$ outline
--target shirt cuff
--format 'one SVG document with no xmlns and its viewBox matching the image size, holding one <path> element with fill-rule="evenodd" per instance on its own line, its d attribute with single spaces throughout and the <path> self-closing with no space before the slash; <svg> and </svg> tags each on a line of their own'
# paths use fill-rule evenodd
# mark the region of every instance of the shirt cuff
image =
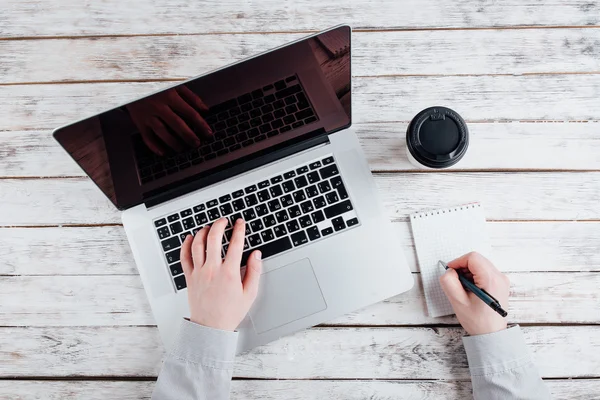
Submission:
<svg viewBox="0 0 600 400">
<path fill-rule="evenodd" d="M 532 362 L 532 358 L 526 344 L 520 327 L 517 325 L 501 331 L 493 333 L 481 335 L 463 337 L 463 342 L 467 356 L 470 371 L 472 376 L 479 376 L 499 373 L 521 367 Z"/>
<path fill-rule="evenodd" d="M 238 338 L 238 332 L 226 331 L 203 326 L 184 319 L 181 324 L 180 329 L 170 353 L 173 356 L 179 359 L 212 368 L 221 369 L 233 369 Z"/>
</svg>

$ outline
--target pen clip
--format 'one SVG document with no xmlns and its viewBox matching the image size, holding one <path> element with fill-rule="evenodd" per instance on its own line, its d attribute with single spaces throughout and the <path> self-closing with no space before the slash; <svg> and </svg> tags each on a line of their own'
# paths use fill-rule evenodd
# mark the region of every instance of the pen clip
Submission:
<svg viewBox="0 0 600 400">
<path fill-rule="evenodd" d="M 499 305 L 500 305 L 499 301 L 488 292 L 484 289 L 479 288 L 481 289 L 480 290 L 490 297 L 493 300 Z"/>
</svg>

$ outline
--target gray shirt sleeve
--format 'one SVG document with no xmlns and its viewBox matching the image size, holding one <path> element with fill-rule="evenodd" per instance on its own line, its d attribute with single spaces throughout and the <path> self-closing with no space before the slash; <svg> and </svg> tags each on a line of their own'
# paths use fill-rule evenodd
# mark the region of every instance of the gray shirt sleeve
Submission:
<svg viewBox="0 0 600 400">
<path fill-rule="evenodd" d="M 229 399 L 230 388 L 238 337 L 238 333 L 205 327 L 183 319 L 178 336 L 171 350 L 166 357 L 152 396 L 152 400 L 224 400 Z"/>
<path fill-rule="evenodd" d="M 463 342 L 467 356 L 472 379 L 474 399 L 479 400 L 521 399 L 534 400 L 546 400 L 551 398 L 549 390 L 541 378 L 526 344 L 520 326 L 514 326 L 505 330 L 490 334 L 464 337 Z"/>
</svg>

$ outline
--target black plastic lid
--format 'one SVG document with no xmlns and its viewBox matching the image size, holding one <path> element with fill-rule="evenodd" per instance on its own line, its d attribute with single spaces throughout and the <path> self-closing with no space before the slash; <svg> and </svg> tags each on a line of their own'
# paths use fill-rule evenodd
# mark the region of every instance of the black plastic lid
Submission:
<svg viewBox="0 0 600 400">
<path fill-rule="evenodd" d="M 465 155 L 469 142 L 469 133 L 465 122 L 459 114 L 447 107 L 430 107 L 416 115 L 408 126 L 406 138 L 408 148 L 412 156 L 423 165 L 432 168 L 446 168 L 455 164 Z"/>
</svg>

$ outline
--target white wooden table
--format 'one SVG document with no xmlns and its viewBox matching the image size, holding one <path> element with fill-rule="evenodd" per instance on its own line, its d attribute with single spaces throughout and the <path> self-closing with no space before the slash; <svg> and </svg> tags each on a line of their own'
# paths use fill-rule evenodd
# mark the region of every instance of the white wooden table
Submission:
<svg viewBox="0 0 600 400">
<path fill-rule="evenodd" d="M 51 138 L 50 129 L 150 91 L 338 23 L 353 25 L 354 121 L 389 214 L 397 226 L 417 284 L 413 291 L 252 351 L 236 360 L 233 399 L 461 399 L 470 397 L 470 379 L 461 341 L 462 331 L 453 317 L 434 319 L 427 316 L 407 215 L 417 210 L 482 200 L 498 266 L 509 274 L 512 284 L 510 322 L 521 324 L 542 373 L 557 399 L 592 399 L 600 390 L 600 1 L 509 0 L 501 2 L 454 0 L 266 1 L 106 0 L 99 2 L 72 0 L 2 0 L 0 15 L 0 375 L 1 399 L 141 399 L 150 397 L 164 351 L 116 211 Z M 402 139 L 408 122 L 421 108 L 441 104 L 460 111 L 470 126 L 473 144 L 458 169 L 441 173 L 417 172 L 406 160 Z"/>
</svg>

